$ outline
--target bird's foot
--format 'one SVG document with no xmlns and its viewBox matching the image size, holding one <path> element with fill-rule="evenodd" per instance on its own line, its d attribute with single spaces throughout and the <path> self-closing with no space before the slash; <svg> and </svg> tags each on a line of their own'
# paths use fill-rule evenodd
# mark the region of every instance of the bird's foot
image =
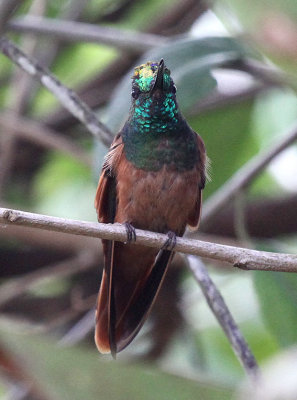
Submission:
<svg viewBox="0 0 297 400">
<path fill-rule="evenodd" d="M 125 222 L 124 224 L 127 234 L 127 239 L 126 243 L 129 243 L 133 241 L 135 242 L 136 240 L 136 233 L 135 229 L 132 224 L 128 223 L 130 222 Z"/>
<path fill-rule="evenodd" d="M 175 232 L 171 231 L 170 230 L 167 234 L 168 237 L 166 241 L 162 247 L 162 250 L 173 250 L 176 245 L 176 236 Z"/>
</svg>

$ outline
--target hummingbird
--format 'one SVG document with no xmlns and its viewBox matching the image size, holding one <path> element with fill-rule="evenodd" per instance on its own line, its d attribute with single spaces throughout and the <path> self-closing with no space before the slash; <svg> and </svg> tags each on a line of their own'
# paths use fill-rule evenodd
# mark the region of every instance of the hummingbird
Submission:
<svg viewBox="0 0 297 400">
<path fill-rule="evenodd" d="M 135 68 L 132 79 L 131 106 L 126 122 L 114 139 L 104 161 L 96 193 L 95 204 L 99 222 L 106 223 L 121 223 L 125 225 L 127 233 L 127 243 L 106 240 L 102 240 L 104 259 L 104 267 L 97 301 L 95 339 L 98 350 L 102 353 L 111 353 L 113 357 L 128 346 L 140 330 L 148 316 L 154 303 L 174 254 L 176 236 L 182 236 L 187 226 L 194 228 L 198 227 L 201 212 L 202 192 L 205 185 L 207 157 L 203 141 L 199 135 L 191 129 L 179 109 L 176 97 L 176 88 L 169 71 L 162 58 L 159 62 L 148 62 Z M 136 244 L 136 236 L 135 232 L 136 228 L 167 234 L 169 238 L 160 250 Z"/>
</svg>

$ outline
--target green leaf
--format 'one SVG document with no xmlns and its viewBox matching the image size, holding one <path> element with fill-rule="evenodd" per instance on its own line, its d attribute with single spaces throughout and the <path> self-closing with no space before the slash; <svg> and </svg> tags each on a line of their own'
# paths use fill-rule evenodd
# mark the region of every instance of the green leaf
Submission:
<svg viewBox="0 0 297 400">
<path fill-rule="evenodd" d="M 117 53 L 115 49 L 102 45 L 91 43 L 78 43 L 73 45 L 68 45 L 63 51 L 57 59 L 52 69 L 53 74 L 59 78 L 63 83 L 65 85 L 71 88 L 76 88 L 81 85 L 82 85 L 96 75 L 114 59 Z M 41 87 L 34 100 L 33 111 L 36 115 L 46 114 L 58 104 L 57 99 L 45 88 Z"/>
<path fill-rule="evenodd" d="M 185 112 L 193 106 L 197 101 L 197 99 L 200 99 L 204 97 L 214 89 L 217 85 L 215 78 L 211 75 L 208 66 L 199 66 L 199 61 L 190 63 L 186 66 L 176 71 L 175 84 L 179 87 L 178 94 L 178 98 L 180 105 L 182 111 Z M 194 86 L 195 90 L 192 90 Z"/>
<path fill-rule="evenodd" d="M 95 210 L 92 206 L 95 195 L 95 187 L 93 183 L 91 172 L 88 167 L 69 157 L 53 151 L 48 157 L 48 159 L 43 165 L 35 176 L 33 189 L 35 202 L 37 199 L 34 210 L 41 213 L 46 214 L 77 219 L 96 220 L 96 215 Z"/>
<path fill-rule="evenodd" d="M 297 342 L 297 275 L 295 274 L 276 272 L 266 272 L 258 271 L 253 273 L 255 287 L 257 292 L 264 320 L 267 325 L 281 346 L 287 346 Z"/>
<path fill-rule="evenodd" d="M 206 368 L 211 371 L 218 379 L 227 381 L 234 382 L 244 376 L 244 371 L 233 351 L 224 333 L 219 327 L 215 328 L 210 327 L 197 333 L 197 340 L 201 341 L 201 345 L 203 346 Z M 259 322 L 257 314 L 251 319 L 247 319 L 243 322 L 240 322 L 240 329 L 244 336 L 258 363 L 265 361 L 277 352 L 279 348 L 274 338 L 263 324 Z"/>
<path fill-rule="evenodd" d="M 53 399 L 90 400 L 105 399 L 114 400 L 119 399 L 140 400 L 166 400 L 170 399 L 181 400 L 186 400 L 198 398 L 206 400 L 219 400 L 230 399 L 232 394 L 230 389 L 209 383 L 199 383 L 192 380 L 168 374 L 148 366 L 130 365 L 100 357 L 97 350 L 92 351 L 87 348 L 61 348 L 45 337 L 4 334 L 2 332 L 1 337 L 3 342 L 8 344 L 12 351 L 26 361 L 26 372 L 36 380 L 41 388 Z"/>
<path fill-rule="evenodd" d="M 217 189 L 240 167 L 253 155 L 257 152 L 258 148 L 256 141 L 251 131 L 250 126 L 253 105 L 253 101 L 247 101 L 240 103 L 230 105 L 187 119 L 193 129 L 201 135 L 205 143 L 208 156 L 211 161 L 211 168 L 210 173 L 212 181 L 207 184 L 204 192 L 206 196 L 213 192 Z"/>
<path fill-rule="evenodd" d="M 288 128 L 294 124 L 297 118 L 297 98 L 295 93 L 291 90 L 286 90 L 283 88 L 279 89 L 274 89 L 264 93 L 258 97 L 255 103 L 253 119 L 253 128 L 259 142 L 264 147 L 271 144 L 273 140 L 277 140 L 279 138 L 280 132 L 285 132 Z M 274 112 L 277 110 L 281 110 L 281 112 Z M 266 118 L 268 114 L 270 118 Z"/>
<path fill-rule="evenodd" d="M 57 152 L 51 152 L 44 163 L 35 176 L 34 187 L 35 194 L 38 198 L 43 199 L 47 197 L 66 185 L 67 183 L 75 181 L 90 181 L 91 175 L 89 168 L 70 157 Z"/>
</svg>

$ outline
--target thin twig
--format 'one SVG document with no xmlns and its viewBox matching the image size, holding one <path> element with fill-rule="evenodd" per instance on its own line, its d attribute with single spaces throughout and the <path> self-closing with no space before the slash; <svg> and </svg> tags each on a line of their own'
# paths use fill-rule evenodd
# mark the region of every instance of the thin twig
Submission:
<svg viewBox="0 0 297 400">
<path fill-rule="evenodd" d="M 51 38 L 55 37 L 61 40 L 73 42 L 74 41 L 79 41 L 101 43 L 119 48 L 123 50 L 141 54 L 145 51 L 149 50 L 153 47 L 167 43 L 168 39 L 163 36 L 139 32 L 135 32 L 104 26 L 100 26 L 91 24 L 62 20 L 56 20 L 48 18 L 43 18 L 31 16 L 25 16 L 9 22 L 8 27 L 14 31 L 35 34 L 50 35 Z"/>
<path fill-rule="evenodd" d="M 255 97 L 261 93 L 270 89 L 278 87 L 294 87 L 294 82 L 291 82 L 286 76 L 276 69 L 270 67 L 263 63 L 255 61 L 251 59 L 238 59 L 236 60 L 228 61 L 219 67 L 223 69 L 233 69 L 246 72 L 256 79 L 254 83 L 247 88 L 237 93 L 230 93 L 226 94 L 215 91 L 210 95 L 200 100 L 187 114 L 191 116 L 196 116 L 210 110 L 216 109 L 220 107 L 224 107 L 228 105 L 238 104 L 240 102 L 248 100 Z"/>
<path fill-rule="evenodd" d="M 4 304 L 21 295 L 43 280 L 47 278 L 60 278 L 75 274 L 86 270 L 93 266 L 98 256 L 94 253 L 83 251 L 75 256 L 57 263 L 38 270 L 13 279 L 1 285 L 0 300 L 0 307 Z"/>
<path fill-rule="evenodd" d="M 290 254 L 259 251 L 217 244 L 191 239 L 177 238 L 175 250 L 183 253 L 196 255 L 229 263 L 236 267 L 245 270 L 280 271 L 287 272 L 297 272 L 297 255 Z M 121 224 L 112 224 L 94 223 L 60 218 L 4 208 L 0 208 L 0 224 L 13 224 L 23 226 L 28 226 L 40 229 L 45 229 L 51 231 L 70 233 L 79 235 L 96 237 L 104 239 L 127 242 L 127 235 L 125 227 Z M 162 248 L 168 239 L 167 235 L 136 229 L 137 244 L 145 245 L 149 247 Z"/>
<path fill-rule="evenodd" d="M 92 166 L 91 156 L 84 150 L 73 142 L 64 137 L 63 137 L 53 130 L 42 124 L 36 121 L 21 117 L 9 112 L 10 113 L 0 114 L 0 125 L 15 132 L 19 136 L 50 149 L 56 150 L 75 158 L 79 161 L 90 167 Z"/>
<path fill-rule="evenodd" d="M 33 55 L 38 61 L 41 66 L 45 67 L 50 68 L 56 57 L 61 46 L 61 42 L 52 40 L 51 35 L 43 40 L 37 34 L 33 37 L 38 41 L 38 45 L 34 52 L 29 54 Z M 60 17 L 65 20 L 77 20 L 80 16 L 84 9 L 88 0 L 74 0 L 66 2 L 61 11 Z M 37 91 L 39 86 L 39 82 L 31 77 L 30 85 L 27 89 L 26 103 L 23 106 L 23 112 L 24 114 L 30 109 L 30 105 Z M 28 52 L 23 46 L 20 46 L 25 53 L 28 54 Z M 37 13 L 37 16 L 41 17 L 45 14 Z M 48 0 L 44 1 L 48 4 Z M 34 35 L 29 35 L 30 38 Z M 36 16 L 36 13 L 33 14 Z"/>
<path fill-rule="evenodd" d="M 204 227 L 225 205 L 231 201 L 231 200 L 239 190 L 249 185 L 252 180 L 279 154 L 297 140 L 297 123 L 275 144 L 269 149 L 255 156 L 241 168 L 217 191 L 208 199 L 203 208 L 202 221 Z"/>
<path fill-rule="evenodd" d="M 109 146 L 113 136 L 106 126 L 99 121 L 96 116 L 86 104 L 82 102 L 74 91 L 66 87 L 54 76 L 45 68 L 41 67 L 36 61 L 28 57 L 9 40 L 3 36 L 0 40 L 0 50 L 9 58 L 20 67 L 32 76 L 39 80 L 48 90 L 52 92 L 65 108 L 72 113 L 75 117 L 79 119 L 91 133 L 105 144 Z"/>
<path fill-rule="evenodd" d="M 278 86 L 293 85 L 294 87 L 294 82 L 290 81 L 287 76 L 280 70 L 274 67 L 272 67 L 262 62 L 252 59 L 245 58 L 247 59 L 241 59 L 229 61 L 224 64 L 223 68 L 234 69 L 246 72 L 255 78 L 268 85 L 273 86 Z"/>
<path fill-rule="evenodd" d="M 264 239 L 270 239 L 276 236 L 285 235 L 296 234 L 297 230 L 297 220 L 296 216 L 297 202 L 297 193 L 277 196 L 260 197 L 255 200 L 248 199 L 245 208 L 245 216 L 247 233 L 251 238 Z M 216 215 L 207 226 L 200 226 L 199 235 L 204 234 L 218 237 L 218 239 L 211 239 L 210 241 L 226 244 L 226 239 L 234 242 L 236 236 L 235 225 L 235 212 L 234 201 L 230 201 L 227 206 L 222 208 L 219 214 Z M 193 236 L 189 235 L 189 237 L 196 238 L 198 231 Z M 5 207 L 10 207 L 6 203 Z"/>
<path fill-rule="evenodd" d="M 197 258 L 192 256 L 188 256 L 189 266 L 204 295 L 211 310 L 220 324 L 228 339 L 235 354 L 241 363 L 248 375 L 254 378 L 256 378 L 259 372 L 258 366 L 256 360 L 231 314 L 224 300 L 213 281 L 211 279 L 203 263 Z"/>
<path fill-rule="evenodd" d="M 93 309 L 88 310 L 82 318 L 72 326 L 70 330 L 68 330 L 64 336 L 60 339 L 59 344 L 63 346 L 72 346 L 83 340 L 94 328 L 94 322 L 95 309 L 91 308 Z"/>
<path fill-rule="evenodd" d="M 258 95 L 276 87 L 276 85 L 272 85 L 264 83 L 258 83 L 237 93 L 227 93 L 229 94 L 221 93 L 216 90 L 208 96 L 200 100 L 187 112 L 187 116 L 195 117 L 209 111 L 215 110 L 219 108 L 228 106 L 237 105 L 242 102 L 250 100 L 256 98 Z"/>
</svg>

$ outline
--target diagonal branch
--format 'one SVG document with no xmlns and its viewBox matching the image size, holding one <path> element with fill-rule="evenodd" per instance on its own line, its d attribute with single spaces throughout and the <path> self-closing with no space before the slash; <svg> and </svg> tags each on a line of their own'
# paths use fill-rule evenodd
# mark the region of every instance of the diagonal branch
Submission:
<svg viewBox="0 0 297 400">
<path fill-rule="evenodd" d="M 82 102 L 74 91 L 66 87 L 53 75 L 47 69 L 42 67 L 34 60 L 28 57 L 9 40 L 3 36 L 0 40 L 0 49 L 4 54 L 25 71 L 37 79 L 51 92 L 52 92 L 65 108 L 69 111 L 84 124 L 87 129 L 96 137 L 101 140 L 105 145 L 109 146 L 113 136 L 106 126 L 99 121 L 96 116 L 86 104 Z"/>
<path fill-rule="evenodd" d="M 45 147 L 51 149 L 67 154 L 76 159 L 87 166 L 91 167 L 92 165 L 91 156 L 81 147 L 67 138 L 60 135 L 52 129 L 43 124 L 33 120 L 19 116 L 14 113 L 11 112 L 7 113 L 0 113 L 0 126 L 1 126 L 7 129 L 14 130 L 17 135 L 28 140 Z"/>
<path fill-rule="evenodd" d="M 59 278 L 65 277 L 69 275 L 73 275 L 91 268 L 96 262 L 97 254 L 85 251 L 81 251 L 80 253 L 66 260 L 60 262 L 26 274 L 17 278 L 14 278 L 7 282 L 1 285 L 0 300 L 0 306 L 23 294 L 37 284 L 50 277 Z"/>
<path fill-rule="evenodd" d="M 229 263 L 238 268 L 245 270 L 279 271 L 288 272 L 297 272 L 297 255 L 282 253 L 278 253 L 259 251 L 201 241 L 192 239 L 181 238 L 177 238 L 175 250 L 183 253 L 195 255 Z M 10 224 L 24 226 L 52 231 L 68 233 L 124 242 L 128 241 L 125 227 L 121 224 L 110 224 L 96 223 L 66 219 L 4 208 L 0 208 L 0 223 L 5 225 Z M 138 244 L 161 249 L 168 239 L 167 235 L 136 229 L 137 243 Z"/>
<path fill-rule="evenodd" d="M 234 352 L 246 371 L 251 377 L 256 378 L 259 372 L 257 363 L 244 338 L 229 310 L 222 296 L 216 287 L 209 275 L 206 268 L 200 260 L 192 256 L 188 256 L 189 266 L 204 295 L 211 310 L 220 324 L 228 339 Z"/>
<path fill-rule="evenodd" d="M 203 210 L 202 221 L 203 227 L 234 197 L 239 190 L 249 185 L 252 180 L 280 153 L 288 147 L 295 141 L 297 140 L 297 122 L 279 141 L 266 151 L 263 152 L 255 156 L 241 168 L 217 191 L 208 199 L 204 206 Z"/>
</svg>

